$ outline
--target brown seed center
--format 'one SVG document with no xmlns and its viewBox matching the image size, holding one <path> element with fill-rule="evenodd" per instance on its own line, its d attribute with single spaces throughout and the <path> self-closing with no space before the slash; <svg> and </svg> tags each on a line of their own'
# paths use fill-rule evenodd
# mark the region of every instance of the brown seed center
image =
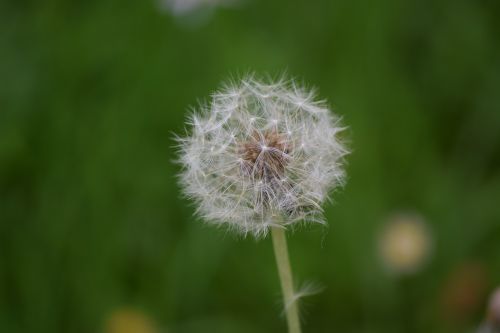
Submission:
<svg viewBox="0 0 500 333">
<path fill-rule="evenodd" d="M 239 149 L 241 156 L 244 161 L 244 171 L 256 178 L 268 181 L 282 178 L 285 172 L 285 168 L 289 161 L 290 146 L 285 136 L 275 131 L 267 131 L 262 133 L 254 132 L 247 141 L 242 143 Z"/>
</svg>

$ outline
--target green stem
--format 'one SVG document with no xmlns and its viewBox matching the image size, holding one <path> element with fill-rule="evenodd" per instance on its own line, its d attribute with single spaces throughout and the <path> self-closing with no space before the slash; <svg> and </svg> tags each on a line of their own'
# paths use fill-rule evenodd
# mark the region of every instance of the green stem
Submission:
<svg viewBox="0 0 500 333">
<path fill-rule="evenodd" d="M 294 299 L 293 275 L 292 275 L 288 253 L 287 243 L 284 228 L 272 227 L 271 229 L 274 251 L 282 289 L 289 332 L 290 333 L 300 333 L 301 331 L 297 303 Z"/>
</svg>

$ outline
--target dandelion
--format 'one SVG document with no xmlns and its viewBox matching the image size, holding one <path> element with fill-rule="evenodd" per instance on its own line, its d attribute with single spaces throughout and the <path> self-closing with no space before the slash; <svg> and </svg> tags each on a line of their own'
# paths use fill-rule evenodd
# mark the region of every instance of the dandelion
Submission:
<svg viewBox="0 0 500 333">
<path fill-rule="evenodd" d="M 106 333 L 157 333 L 158 331 L 154 322 L 147 314 L 139 310 L 131 308 L 118 308 L 112 312 L 106 320 L 104 331 Z"/>
<path fill-rule="evenodd" d="M 411 274 L 416 272 L 422 267 L 429 255 L 432 245 L 432 238 L 424 219 L 420 216 L 415 214 L 410 214 L 398 213 L 390 217 L 384 227 L 379 237 L 379 242 L 378 246 L 379 254 L 387 269 L 394 273 L 401 274 Z"/>
<path fill-rule="evenodd" d="M 339 133 L 343 131 L 339 118 L 328 109 L 324 102 L 315 100 L 315 94 L 291 81 L 280 80 L 274 83 L 263 82 L 250 76 L 240 82 L 227 85 L 213 95 L 210 103 L 191 115 L 189 119 L 192 134 L 178 139 L 182 169 L 180 181 L 186 195 L 196 202 L 197 214 L 209 223 L 219 226 L 225 226 L 239 234 L 246 235 L 250 234 L 258 238 L 264 237 L 271 231 L 287 309 L 290 331 L 295 333 L 300 330 L 295 306 L 289 306 L 289 301 L 294 299 L 292 277 L 290 271 L 286 241 L 284 230 L 302 223 L 324 223 L 322 204 L 328 199 L 332 190 L 344 183 L 345 175 L 342 161 L 348 151 L 339 138 Z"/>
<path fill-rule="evenodd" d="M 280 81 L 274 84 L 266 84 L 248 76 L 237 85 L 229 85 L 213 95 L 211 103 L 198 112 L 191 115 L 189 122 L 192 128 L 192 135 L 179 139 L 180 159 L 183 169 L 180 178 L 185 194 L 196 201 L 198 214 L 205 220 L 216 225 L 224 225 L 242 234 L 252 234 L 258 238 L 266 235 L 271 227 L 282 227 L 294 225 L 300 221 L 324 223 L 321 206 L 333 188 L 344 183 L 343 157 L 348 152 L 337 136 L 344 129 L 337 118 L 320 102 L 314 101 L 314 94 L 290 82 Z"/>
<path fill-rule="evenodd" d="M 159 4 L 163 9 L 168 10 L 175 16 L 182 16 L 194 13 L 201 10 L 214 8 L 218 6 L 226 6 L 233 5 L 238 0 L 160 0 Z"/>
<path fill-rule="evenodd" d="M 493 328 L 498 331 L 500 331 L 500 288 L 497 288 L 492 294 L 490 298 L 488 310 L 488 321 Z"/>
<path fill-rule="evenodd" d="M 486 320 L 480 327 L 477 331 L 477 333 L 496 333 L 500 332 L 500 287 L 497 287 L 492 293 L 489 300 L 488 304 Z"/>
</svg>

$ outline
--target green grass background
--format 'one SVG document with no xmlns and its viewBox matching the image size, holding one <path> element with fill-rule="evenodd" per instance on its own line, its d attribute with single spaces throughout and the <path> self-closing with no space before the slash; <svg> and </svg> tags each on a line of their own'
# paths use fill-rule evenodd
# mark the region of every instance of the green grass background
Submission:
<svg viewBox="0 0 500 333">
<path fill-rule="evenodd" d="M 0 332 L 99 332 L 112 310 L 130 306 L 150 316 L 163 332 L 183 333 L 194 332 L 286 332 L 280 312 L 279 284 L 270 240 L 242 239 L 211 227 L 193 217 L 193 206 L 179 196 L 172 133 L 182 131 L 187 109 L 206 99 L 224 80 L 247 72 L 288 74 L 319 88 L 319 96 L 327 99 L 348 126 L 353 153 L 348 159 L 348 184 L 326 208 L 329 228 L 311 227 L 294 233 L 289 240 L 293 268 L 300 280 L 314 279 L 326 286 L 324 292 L 307 300 L 304 331 L 350 333 L 473 332 L 483 318 L 487 292 L 500 283 L 500 2 L 493 0 L 334 1 L 248 0 L 237 8 L 218 8 L 200 23 L 159 10 L 154 1 L 106 0 L 0 0 Z M 418 212 L 427 220 L 434 239 L 434 250 L 426 265 L 414 276 L 398 277 L 387 273 L 376 254 L 376 236 L 388 214 L 402 210 Z M 477 304 L 460 316 L 442 316 L 442 295 L 453 271 L 468 261 L 482 266 L 487 278 Z"/>
</svg>

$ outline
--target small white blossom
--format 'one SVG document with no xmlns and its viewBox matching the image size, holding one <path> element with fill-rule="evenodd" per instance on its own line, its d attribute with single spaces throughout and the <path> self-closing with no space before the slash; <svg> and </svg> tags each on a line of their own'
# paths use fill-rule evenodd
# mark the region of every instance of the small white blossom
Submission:
<svg viewBox="0 0 500 333">
<path fill-rule="evenodd" d="M 190 116 L 191 135 L 179 139 L 180 161 L 183 167 L 179 178 L 185 194 L 197 202 L 197 213 L 208 222 L 218 225 L 226 225 L 242 234 L 251 233 L 257 237 L 265 236 L 271 226 L 285 227 L 303 221 L 324 223 L 321 204 L 326 200 L 332 189 L 344 183 L 343 157 L 347 154 L 347 149 L 338 137 L 342 129 L 339 118 L 332 113 L 321 100 L 316 102 L 314 93 L 303 88 L 293 82 L 281 80 L 275 83 L 266 83 L 249 76 L 236 84 L 230 84 L 214 94 L 210 103 Z"/>
<path fill-rule="evenodd" d="M 432 236 L 425 220 L 422 216 L 414 213 L 393 213 L 387 220 L 379 236 L 379 241 L 378 248 L 379 254 L 386 267 L 391 273 L 400 274 L 413 274 L 419 271 L 423 266 L 431 253 L 432 247 Z"/>
<path fill-rule="evenodd" d="M 173 15 L 180 16 L 187 15 L 194 12 L 204 9 L 214 8 L 218 6 L 224 6 L 233 5 L 237 0 L 160 0 L 160 6 L 165 9 L 170 11 Z"/>
</svg>

